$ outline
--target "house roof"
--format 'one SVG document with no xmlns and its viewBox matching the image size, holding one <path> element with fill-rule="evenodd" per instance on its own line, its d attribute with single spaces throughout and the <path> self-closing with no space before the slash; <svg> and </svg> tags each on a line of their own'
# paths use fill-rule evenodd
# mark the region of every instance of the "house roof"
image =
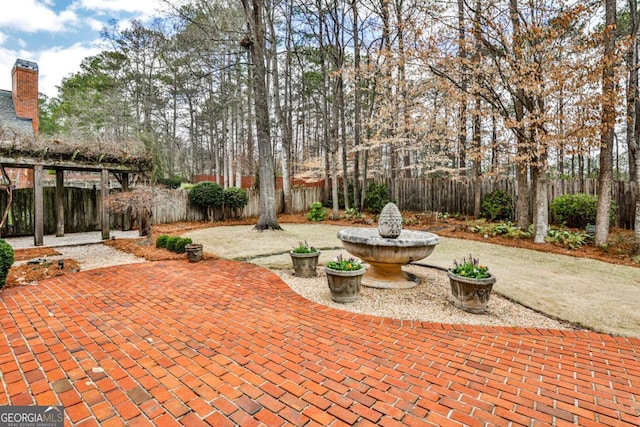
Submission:
<svg viewBox="0 0 640 427">
<path fill-rule="evenodd" d="M 25 119 L 17 117 L 12 97 L 12 92 L 7 90 L 0 90 L 0 125 L 17 133 L 33 137 L 34 133 L 31 119 Z"/>
</svg>

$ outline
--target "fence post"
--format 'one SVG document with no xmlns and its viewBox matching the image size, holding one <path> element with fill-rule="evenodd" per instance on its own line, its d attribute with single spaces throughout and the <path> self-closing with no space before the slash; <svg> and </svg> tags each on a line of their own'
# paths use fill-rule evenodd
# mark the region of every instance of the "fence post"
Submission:
<svg viewBox="0 0 640 427">
<path fill-rule="evenodd" d="M 109 191 L 109 171 L 106 169 L 101 169 L 101 197 L 102 203 L 101 218 L 102 240 L 108 240 L 110 232 L 110 223 L 109 212 L 108 199 L 107 199 Z"/>
<path fill-rule="evenodd" d="M 64 204 L 64 170 L 58 169 L 56 172 L 55 202 L 56 206 L 56 212 L 57 216 L 56 221 L 56 237 L 60 237 L 64 236 L 65 231 Z"/>
<path fill-rule="evenodd" d="M 33 198 L 34 205 L 34 246 L 43 246 L 44 226 L 44 208 L 43 185 L 43 165 L 34 165 L 34 200 Z"/>
</svg>

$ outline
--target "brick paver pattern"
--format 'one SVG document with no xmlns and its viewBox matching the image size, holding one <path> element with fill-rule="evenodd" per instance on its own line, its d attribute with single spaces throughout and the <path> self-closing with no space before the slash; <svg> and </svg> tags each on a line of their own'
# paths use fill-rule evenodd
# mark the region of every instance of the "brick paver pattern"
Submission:
<svg viewBox="0 0 640 427">
<path fill-rule="evenodd" d="M 315 304 L 297 295 L 274 274 L 257 266 L 224 260 L 190 264 L 185 261 L 143 263 L 89 271 L 49 279 L 36 284 L 3 290 L 0 296 L 0 320 L 3 333 L 0 339 L 1 405 L 64 405 L 68 425 L 87 426 L 159 425 L 267 426 L 418 425 L 449 426 L 640 425 L 640 341 L 588 332 L 464 326 L 392 320 L 344 312 Z"/>
</svg>

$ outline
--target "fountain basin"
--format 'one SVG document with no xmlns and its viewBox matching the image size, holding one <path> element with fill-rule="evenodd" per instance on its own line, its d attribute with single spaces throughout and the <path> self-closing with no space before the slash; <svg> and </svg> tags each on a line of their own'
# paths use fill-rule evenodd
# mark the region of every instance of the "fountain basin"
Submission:
<svg viewBox="0 0 640 427">
<path fill-rule="evenodd" d="M 360 228 L 344 229 L 338 233 L 338 237 L 342 242 L 346 250 L 354 256 L 359 258 L 370 265 L 362 280 L 362 284 L 370 287 L 390 289 L 406 289 L 411 288 L 419 284 L 418 278 L 403 271 L 402 266 L 428 257 L 439 243 L 440 239 L 437 235 L 427 232 L 408 230 L 402 230 L 398 238 L 382 238 L 375 229 Z"/>
</svg>

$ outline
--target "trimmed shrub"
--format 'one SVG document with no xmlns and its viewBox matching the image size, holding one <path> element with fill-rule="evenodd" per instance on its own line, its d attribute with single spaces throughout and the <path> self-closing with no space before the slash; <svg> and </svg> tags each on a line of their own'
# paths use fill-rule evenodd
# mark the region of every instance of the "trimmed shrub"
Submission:
<svg viewBox="0 0 640 427">
<path fill-rule="evenodd" d="M 175 244 L 175 252 L 179 254 L 181 254 L 185 253 L 185 249 L 186 245 L 193 243 L 191 238 L 184 238 L 180 237 L 182 238 L 178 238 Z"/>
<path fill-rule="evenodd" d="M 176 252 L 176 246 L 179 238 L 181 237 L 175 236 L 171 236 L 167 239 L 167 243 L 166 248 L 167 249 L 173 252 Z"/>
<path fill-rule="evenodd" d="M 8 273 L 15 260 L 14 253 L 12 246 L 3 239 L 0 239 L 0 288 L 2 288 L 5 284 Z"/>
<path fill-rule="evenodd" d="M 550 209 L 552 222 L 557 224 L 575 228 L 584 228 L 590 224 L 595 224 L 596 219 L 598 199 L 595 195 L 582 194 L 568 194 L 555 198 L 551 203 Z M 611 203 L 610 218 L 611 224 L 615 223 L 615 215 L 617 207 L 613 200 Z"/>
<path fill-rule="evenodd" d="M 169 238 L 169 236 L 167 235 L 160 235 L 156 240 L 156 248 L 166 248 L 167 246 L 167 242 Z"/>
<path fill-rule="evenodd" d="M 206 181 L 196 184 L 189 192 L 189 198 L 190 202 L 198 206 L 218 208 L 222 206 L 224 202 L 224 190 L 220 185 L 214 182 Z"/>
<path fill-rule="evenodd" d="M 224 190 L 224 205 L 232 209 L 243 209 L 248 203 L 248 196 L 246 191 L 240 188 L 236 187 L 230 187 Z"/>
<path fill-rule="evenodd" d="M 492 221 L 512 221 L 514 218 L 514 203 L 512 197 L 504 191 L 500 190 L 496 190 L 485 195 L 481 205 L 481 211 L 480 213 L 481 217 L 486 218 Z"/>
<path fill-rule="evenodd" d="M 367 210 L 374 214 L 379 214 L 386 204 L 390 202 L 390 201 L 386 185 L 384 184 L 378 184 L 373 182 L 369 184 L 367 189 L 364 201 L 364 205 Z"/>
<path fill-rule="evenodd" d="M 213 222 L 215 209 L 223 207 L 224 202 L 224 190 L 219 184 L 209 181 L 197 183 L 189 192 L 189 199 L 192 204 L 206 208 L 206 217 Z"/>
<path fill-rule="evenodd" d="M 160 247 L 179 254 L 185 253 L 185 249 L 186 245 L 193 243 L 191 238 L 186 238 L 175 236 L 162 235 L 157 238 L 156 243 L 156 247 Z M 159 241 L 164 246 L 158 246 Z"/>
</svg>

